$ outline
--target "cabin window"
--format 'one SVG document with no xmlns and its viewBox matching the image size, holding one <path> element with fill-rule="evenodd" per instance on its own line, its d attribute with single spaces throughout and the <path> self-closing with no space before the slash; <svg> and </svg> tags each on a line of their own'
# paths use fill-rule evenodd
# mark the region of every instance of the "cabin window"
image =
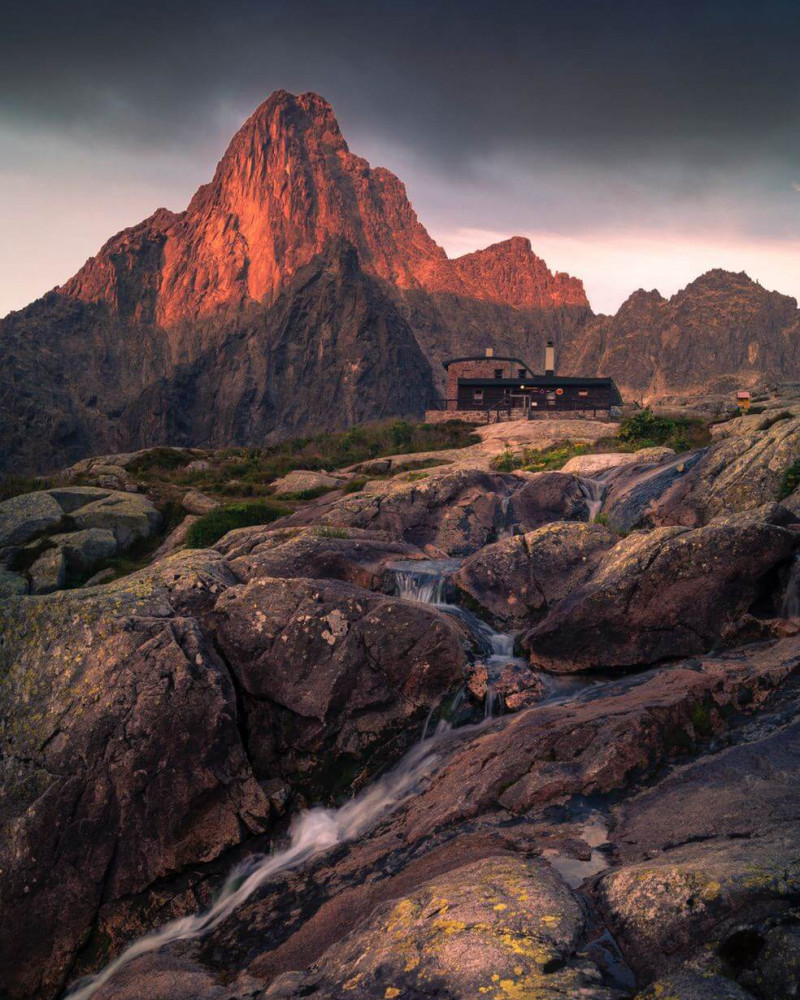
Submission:
<svg viewBox="0 0 800 1000">
<path fill-rule="evenodd" d="M 526 375 L 526 370 L 525 368 L 522 368 L 518 369 L 518 377 L 521 379 L 525 379 Z"/>
<path fill-rule="evenodd" d="M 548 406 L 555 406 L 556 402 L 556 392 L 547 392 L 547 402 Z"/>
<path fill-rule="evenodd" d="M 497 379 L 502 379 L 503 377 L 503 369 L 501 368 L 497 368 L 499 369 L 494 369 L 494 378 Z"/>
<path fill-rule="evenodd" d="M 473 392 L 473 402 L 483 402 L 483 389 L 474 389 Z"/>
<path fill-rule="evenodd" d="M 578 396 L 581 397 L 588 397 L 589 393 L 588 394 L 588 390 L 579 390 L 578 392 Z"/>
</svg>

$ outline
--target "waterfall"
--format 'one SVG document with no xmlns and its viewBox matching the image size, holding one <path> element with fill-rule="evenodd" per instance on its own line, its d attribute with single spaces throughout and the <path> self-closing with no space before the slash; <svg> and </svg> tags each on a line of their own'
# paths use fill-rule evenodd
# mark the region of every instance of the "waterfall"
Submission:
<svg viewBox="0 0 800 1000">
<path fill-rule="evenodd" d="M 601 510 L 608 485 L 597 478 L 580 479 L 580 490 L 584 498 L 586 499 L 589 512 L 588 523 L 593 523 Z"/>
<path fill-rule="evenodd" d="M 781 613 L 783 618 L 800 617 L 800 556 L 795 556 L 789 575 L 786 588 L 783 599 Z"/>
<path fill-rule="evenodd" d="M 269 856 L 255 855 L 248 858 L 231 871 L 212 906 L 205 911 L 171 921 L 158 930 L 135 941 L 99 973 L 78 981 L 66 995 L 66 1000 L 88 1000 L 123 967 L 135 959 L 173 942 L 197 939 L 207 934 L 228 917 L 262 885 L 278 873 L 297 868 L 317 855 L 335 846 L 358 838 L 416 791 L 422 779 L 432 771 L 440 759 L 439 749 L 456 731 L 460 735 L 478 728 L 473 726 L 454 731 L 441 721 L 433 736 L 416 744 L 394 768 L 339 809 L 316 807 L 299 814 L 291 825 L 289 846 Z"/>
<path fill-rule="evenodd" d="M 448 576 L 460 567 L 460 561 L 453 559 L 441 559 L 439 560 L 403 561 L 392 564 L 388 568 L 394 572 L 396 595 L 402 598 L 428 604 L 439 605 L 444 604 L 445 587 Z"/>
</svg>

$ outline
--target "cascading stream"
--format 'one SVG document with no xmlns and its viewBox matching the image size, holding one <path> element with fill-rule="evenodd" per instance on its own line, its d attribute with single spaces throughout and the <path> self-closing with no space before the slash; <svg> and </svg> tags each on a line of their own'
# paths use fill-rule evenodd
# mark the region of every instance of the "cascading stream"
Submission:
<svg viewBox="0 0 800 1000">
<path fill-rule="evenodd" d="M 788 578 L 782 604 L 781 613 L 784 618 L 800 617 L 800 556 L 795 556 Z"/>
<path fill-rule="evenodd" d="M 435 769 L 449 740 L 480 732 L 486 722 L 454 729 L 442 720 L 430 738 L 426 736 L 433 716 L 432 710 L 425 724 L 421 739 L 395 767 L 346 804 L 336 809 L 316 807 L 301 813 L 291 822 L 289 846 L 269 856 L 254 855 L 235 867 L 229 875 L 212 906 L 205 911 L 175 920 L 133 942 L 100 972 L 77 982 L 67 992 L 64 1000 L 88 1000 L 122 968 L 137 958 L 175 942 L 199 939 L 213 930 L 273 876 L 299 867 L 325 851 L 361 836 L 415 792 L 424 778 Z M 397 596 L 433 605 L 462 621 L 481 651 L 491 675 L 491 667 L 504 665 L 512 661 L 527 665 L 526 661 L 513 656 L 515 635 L 497 632 L 467 609 L 445 602 L 447 579 L 460 565 L 460 560 L 440 559 L 396 563 L 389 567 L 395 574 Z M 599 680 L 573 676 L 564 678 L 548 677 L 548 694 L 541 704 L 569 700 L 580 695 L 589 686 L 597 686 Z M 487 691 L 485 717 L 490 720 L 495 702 L 490 683 Z M 464 698 L 463 688 L 457 698 Z"/>
<path fill-rule="evenodd" d="M 477 731 L 477 725 L 454 730 L 441 721 L 433 736 L 416 744 L 394 768 L 349 802 L 337 809 L 316 807 L 299 814 L 291 825 L 289 846 L 269 856 L 255 855 L 245 860 L 230 873 L 214 903 L 208 910 L 172 921 L 158 930 L 135 941 L 99 973 L 79 981 L 67 992 L 65 1000 L 88 1000 L 123 967 L 135 959 L 171 943 L 202 938 L 228 917 L 262 885 L 278 873 L 296 868 L 329 849 L 359 837 L 415 792 L 423 778 L 430 774 L 441 759 L 441 752 L 450 738 Z"/>
<path fill-rule="evenodd" d="M 586 500 L 589 513 L 588 520 L 590 524 L 594 522 L 601 511 L 608 486 L 600 477 L 586 478 L 580 480 L 580 489 L 582 494 Z"/>
<path fill-rule="evenodd" d="M 458 559 L 438 559 L 440 560 L 398 561 L 386 567 L 395 575 L 397 596 L 407 599 L 436 606 L 440 611 L 460 620 L 472 637 L 487 668 L 489 678 L 485 706 L 485 718 L 491 718 L 498 705 L 492 686 L 492 675 L 511 662 L 528 669 L 528 660 L 514 655 L 515 637 L 513 633 L 500 633 L 465 607 L 446 602 L 447 580 L 462 564 Z M 548 675 L 544 678 L 547 694 L 540 704 L 566 701 L 604 682 L 601 678 L 579 675 Z M 598 484 L 604 491 L 606 486 Z"/>
</svg>

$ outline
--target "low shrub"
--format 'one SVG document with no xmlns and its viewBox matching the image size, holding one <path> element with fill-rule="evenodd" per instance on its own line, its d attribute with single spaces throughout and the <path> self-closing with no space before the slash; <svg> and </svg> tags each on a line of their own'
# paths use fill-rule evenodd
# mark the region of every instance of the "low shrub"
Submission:
<svg viewBox="0 0 800 1000">
<path fill-rule="evenodd" d="M 365 477 L 356 477 L 349 480 L 344 486 L 343 491 L 346 494 L 352 494 L 361 491 L 369 480 Z"/>
<path fill-rule="evenodd" d="M 16 496 L 48 489 L 53 485 L 51 481 L 44 478 L 18 475 L 9 475 L 0 479 L 0 502 Z"/>
<path fill-rule="evenodd" d="M 192 461 L 194 456 L 190 453 L 182 450 L 168 447 L 157 447 L 148 450 L 142 455 L 130 462 L 126 469 L 134 475 L 142 475 L 157 471 L 170 471 L 184 467 Z"/>
<path fill-rule="evenodd" d="M 326 526 L 322 526 L 313 529 L 313 535 L 320 538 L 348 539 L 350 537 L 348 532 L 346 530 L 339 528 Z"/>
<path fill-rule="evenodd" d="M 634 451 L 647 447 L 665 446 L 681 452 L 707 444 L 710 438 L 707 426 L 700 419 L 660 417 L 655 414 L 647 407 L 622 420 L 618 436 L 625 450 Z"/>
<path fill-rule="evenodd" d="M 237 528 L 270 523 L 289 513 L 289 508 L 274 501 L 262 500 L 221 506 L 201 517 L 188 529 L 185 545 L 189 548 L 208 548 L 230 531 Z"/>
</svg>

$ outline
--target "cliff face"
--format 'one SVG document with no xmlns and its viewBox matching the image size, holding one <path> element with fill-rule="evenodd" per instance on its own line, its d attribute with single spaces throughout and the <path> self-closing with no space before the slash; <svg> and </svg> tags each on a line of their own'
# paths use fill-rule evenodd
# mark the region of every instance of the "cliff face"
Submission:
<svg viewBox="0 0 800 1000">
<path fill-rule="evenodd" d="M 800 376 L 800 313 L 794 298 L 767 290 L 744 274 L 715 269 L 704 274 L 668 300 L 655 292 L 635 291 L 613 317 L 595 317 L 588 322 L 582 336 L 576 337 L 567 358 L 570 370 L 612 375 L 629 394 L 648 398 L 678 394 L 689 396 L 752 385 L 767 379 L 791 379 Z"/>
<path fill-rule="evenodd" d="M 442 360 L 455 354 L 482 352 L 489 345 L 540 366 L 546 339 L 556 338 L 561 372 L 609 375 L 636 398 L 676 392 L 695 393 L 769 375 L 800 376 L 797 342 L 800 323 L 795 300 L 764 290 L 745 276 L 712 270 L 668 301 L 655 292 L 635 292 L 614 317 L 593 316 L 580 280 L 549 269 L 520 236 L 450 261 L 420 223 L 398 178 L 350 153 L 330 106 L 316 94 L 294 96 L 280 90 L 260 106 L 233 138 L 210 183 L 200 188 L 182 214 L 160 209 L 145 221 L 114 236 L 72 279 L 37 302 L 0 322 L 0 470 L 44 469 L 70 462 L 88 453 L 159 443 L 258 443 L 267 438 L 400 414 L 419 414 L 443 383 Z"/>
<path fill-rule="evenodd" d="M 282 91 L 272 95 L 239 130 L 219 164 L 212 181 L 199 189 L 185 212 L 177 215 L 162 209 L 141 224 L 116 236 L 59 290 L 87 302 L 104 302 L 124 315 L 168 326 L 252 301 L 270 304 L 293 274 L 321 251 L 330 237 L 343 237 L 357 249 L 362 269 L 400 288 L 420 287 L 519 306 L 588 305 L 580 281 L 563 274 L 552 275 L 525 239 L 516 238 L 451 261 L 419 222 L 400 181 L 388 170 L 373 167 L 350 152 L 329 104 L 316 94 L 292 95 Z"/>
</svg>

